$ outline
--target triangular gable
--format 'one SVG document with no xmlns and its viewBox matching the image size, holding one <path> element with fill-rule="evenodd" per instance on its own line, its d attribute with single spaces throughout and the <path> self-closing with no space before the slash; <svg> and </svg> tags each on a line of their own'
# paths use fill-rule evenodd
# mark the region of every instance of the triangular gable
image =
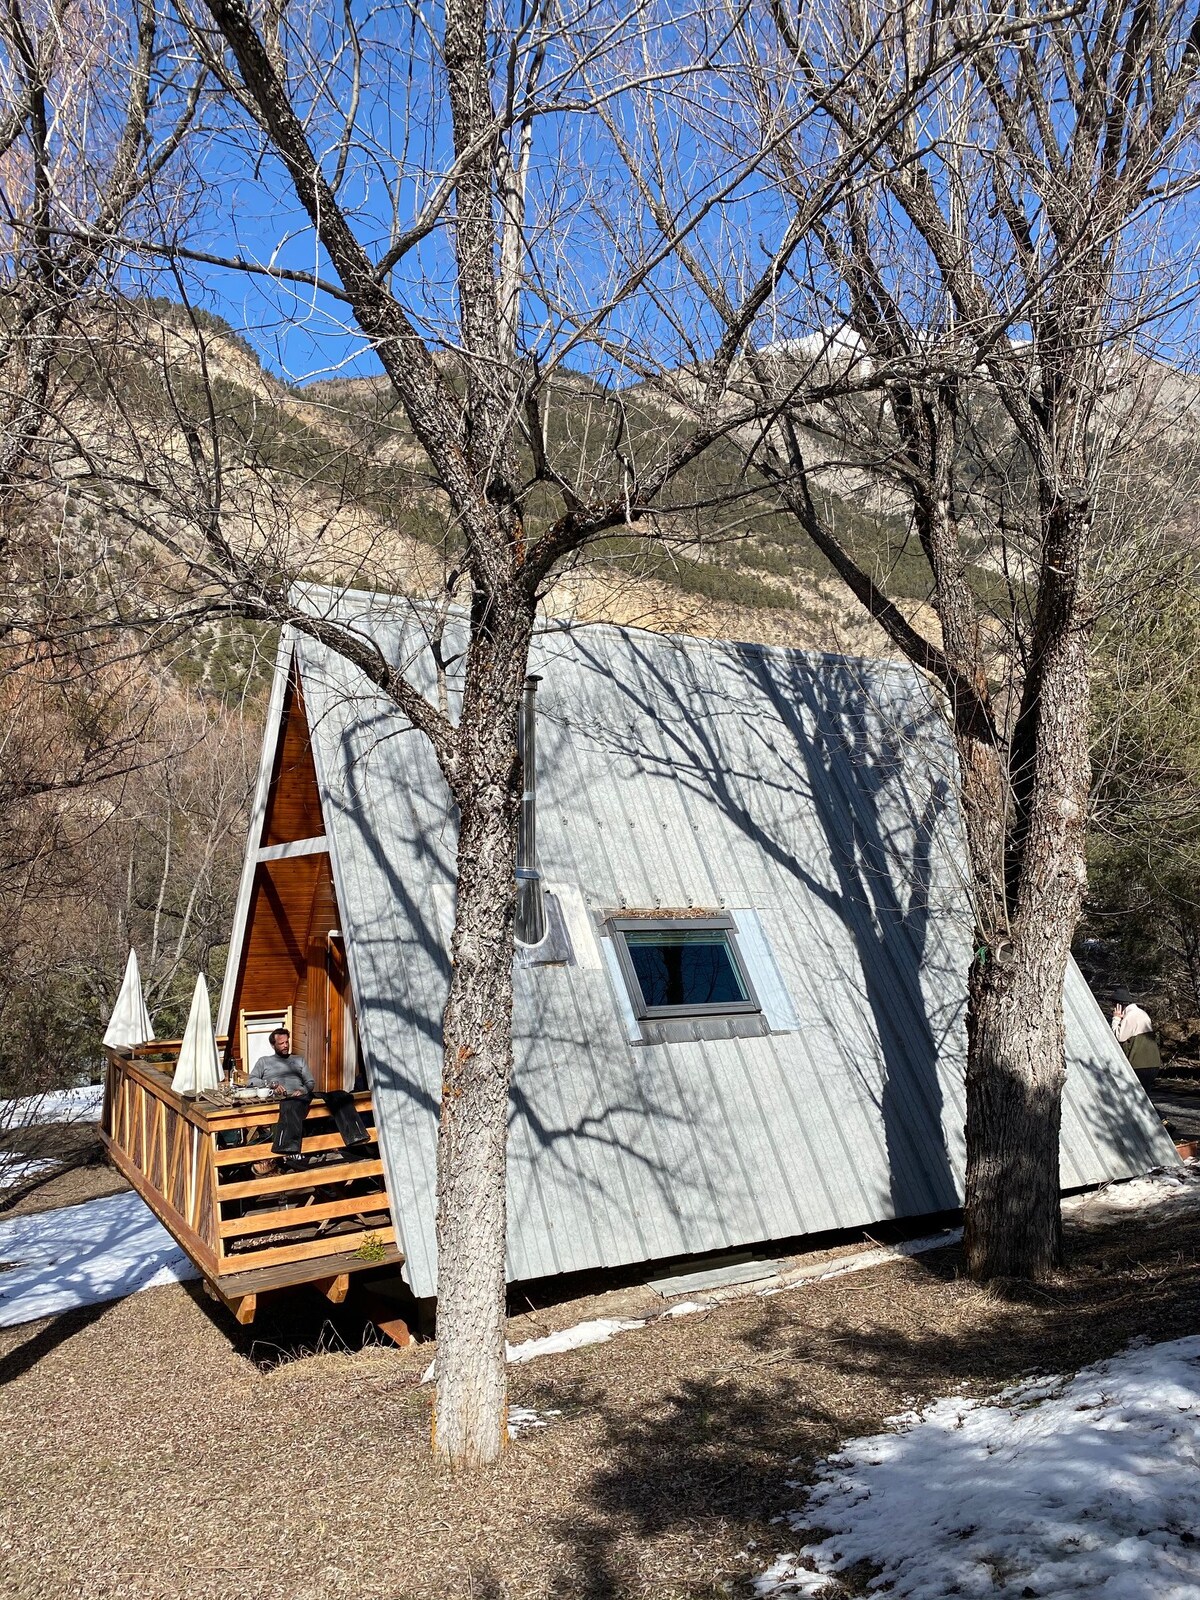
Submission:
<svg viewBox="0 0 1200 1600">
<path fill-rule="evenodd" d="M 294 637 L 286 627 L 282 632 L 276 659 L 266 719 L 258 773 L 247 833 L 247 842 L 218 1009 L 216 1031 L 223 1035 L 229 1034 L 235 994 L 241 969 L 245 937 L 271 784 L 283 730 L 283 710 L 294 657 Z"/>
<path fill-rule="evenodd" d="M 246 853 L 235 935 L 231 945 L 221 1004 L 234 1056 L 247 1053 L 240 1020 L 290 1014 L 295 1049 L 306 1057 L 319 1085 L 339 1086 L 353 1056 L 353 1020 L 344 1017 L 345 965 L 339 941 L 341 921 L 296 653 L 281 650 Z"/>
</svg>

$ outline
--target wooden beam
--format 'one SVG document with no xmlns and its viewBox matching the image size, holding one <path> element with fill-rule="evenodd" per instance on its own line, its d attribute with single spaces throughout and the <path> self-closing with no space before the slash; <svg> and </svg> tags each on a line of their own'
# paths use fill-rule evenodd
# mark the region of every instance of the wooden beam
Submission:
<svg viewBox="0 0 1200 1600">
<path fill-rule="evenodd" d="M 244 1257 L 225 1257 L 222 1262 L 223 1272 L 221 1276 L 229 1276 L 235 1269 L 235 1265 L 244 1259 L 249 1267 L 262 1267 L 307 1261 L 316 1265 L 319 1258 L 337 1254 L 351 1255 L 369 1241 L 374 1245 L 384 1247 L 395 1244 L 395 1229 L 390 1226 L 367 1229 L 357 1233 L 326 1237 L 308 1242 L 253 1252 Z M 387 1264 L 388 1256 L 382 1254 L 377 1258 L 361 1258 L 363 1266 L 381 1266 Z M 310 1276 L 328 1276 L 318 1271 Z"/>
<path fill-rule="evenodd" d="M 329 853 L 328 836 L 321 835 L 316 837 L 290 841 L 273 845 L 262 846 L 258 851 L 257 858 L 259 864 L 307 855 Z"/>
<path fill-rule="evenodd" d="M 204 1291 L 209 1298 L 222 1305 L 234 1315 L 236 1321 L 243 1326 L 253 1323 L 257 1307 L 257 1293 L 251 1292 L 241 1295 L 228 1295 L 206 1277 L 203 1281 Z"/>
<path fill-rule="evenodd" d="M 236 1270 L 240 1258 L 234 1258 L 213 1278 L 224 1294 L 232 1298 L 251 1292 L 261 1295 L 282 1288 L 294 1287 L 343 1273 L 355 1274 L 365 1270 L 401 1266 L 405 1258 L 394 1243 L 385 1243 L 383 1259 L 367 1260 L 343 1248 L 345 1236 L 324 1241 L 331 1247 L 327 1256 L 313 1260 L 279 1264 L 261 1268 L 253 1256 L 246 1258 L 250 1264 L 249 1270 Z"/>
<path fill-rule="evenodd" d="M 257 1302 L 257 1294 L 251 1293 L 234 1300 L 226 1300 L 225 1302 L 239 1324 L 245 1326 L 252 1323 L 256 1314 Z"/>
<path fill-rule="evenodd" d="M 394 1306 L 383 1297 L 369 1290 L 365 1293 L 363 1308 L 367 1317 L 378 1330 L 400 1347 L 407 1347 L 413 1343 L 413 1336 L 407 1321 L 397 1314 Z"/>
<path fill-rule="evenodd" d="M 398 1346 L 403 1348 L 413 1344 L 413 1338 L 407 1322 L 398 1316 L 376 1315 L 371 1313 L 370 1320 L 376 1328 Z"/>
<path fill-rule="evenodd" d="M 332 1304 L 342 1304 L 347 1296 L 350 1279 L 349 1273 L 343 1273 L 331 1278 L 317 1280 L 315 1286 Z"/>
<path fill-rule="evenodd" d="M 242 1217 L 221 1221 L 219 1231 L 222 1238 L 240 1237 L 349 1216 L 381 1214 L 383 1226 L 390 1222 L 390 1209 L 387 1194 L 381 1191 L 375 1194 L 355 1196 L 328 1202 L 267 1211 L 258 1211 Z"/>
<path fill-rule="evenodd" d="M 226 1148 L 217 1152 L 216 1159 L 218 1167 L 223 1167 L 249 1163 L 266 1158 L 274 1154 L 270 1141 Z M 345 1147 L 340 1133 L 334 1131 L 330 1133 L 303 1135 L 302 1150 L 304 1154 L 340 1149 Z M 377 1136 L 372 1131 L 371 1142 L 377 1143 Z M 272 1109 L 272 1102 L 266 1102 L 268 1114 Z M 260 1123 L 267 1121 L 267 1117 L 259 1117 Z"/>
<path fill-rule="evenodd" d="M 227 1184 L 219 1184 L 216 1198 L 220 1201 L 244 1198 L 264 1194 L 279 1194 L 384 1175 L 381 1160 L 359 1160 L 311 1168 L 304 1171 Z"/>
</svg>

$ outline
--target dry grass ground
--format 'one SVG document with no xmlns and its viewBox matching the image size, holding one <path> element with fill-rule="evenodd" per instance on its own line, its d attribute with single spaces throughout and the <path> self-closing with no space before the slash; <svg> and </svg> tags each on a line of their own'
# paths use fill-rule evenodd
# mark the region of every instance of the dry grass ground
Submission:
<svg viewBox="0 0 1200 1600">
<path fill-rule="evenodd" d="M 389 1600 L 606 1600 L 739 1594 L 777 1551 L 773 1516 L 799 1499 L 790 1487 L 842 1438 L 877 1429 L 891 1413 L 958 1386 L 982 1393 L 1028 1372 L 1071 1369 L 1116 1350 L 1137 1334 L 1160 1340 L 1196 1331 L 1200 1309 L 1200 1216 L 1167 1212 L 1072 1229 L 1070 1271 L 1042 1292 L 1006 1298 L 963 1282 L 953 1249 L 772 1295 L 732 1300 L 707 1313 L 660 1321 L 608 1343 L 512 1368 L 512 1402 L 559 1414 L 518 1440 L 496 1471 L 455 1481 L 427 1457 L 430 1391 L 419 1383 L 431 1349 L 348 1348 L 286 1359 L 319 1331 L 321 1303 L 310 1295 L 278 1299 L 254 1329 L 238 1330 L 193 1288 L 165 1288 L 0 1334 L 0 1540 L 7 1551 L 0 1594 L 27 1600 Z M 543 1308 L 520 1319 L 514 1339 L 602 1311 L 628 1309 L 647 1291 L 628 1288 L 586 1302 Z M 351 1303 L 336 1314 L 342 1335 L 362 1338 Z"/>
</svg>

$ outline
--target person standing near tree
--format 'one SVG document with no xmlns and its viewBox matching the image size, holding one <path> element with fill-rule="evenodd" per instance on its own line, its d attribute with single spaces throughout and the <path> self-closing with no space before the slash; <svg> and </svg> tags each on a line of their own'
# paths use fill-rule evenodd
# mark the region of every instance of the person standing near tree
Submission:
<svg viewBox="0 0 1200 1600">
<path fill-rule="evenodd" d="M 1129 989 L 1117 988 L 1114 992 L 1112 1027 L 1114 1035 L 1130 1061 L 1141 1084 L 1147 1089 L 1153 1086 L 1161 1066 L 1161 1058 L 1151 1019 L 1146 1011 L 1135 1003 Z"/>
</svg>

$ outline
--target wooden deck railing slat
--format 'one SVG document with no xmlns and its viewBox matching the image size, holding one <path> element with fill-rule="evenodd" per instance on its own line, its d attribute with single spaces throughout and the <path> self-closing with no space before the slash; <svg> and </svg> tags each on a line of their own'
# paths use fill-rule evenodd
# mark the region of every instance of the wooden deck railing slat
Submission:
<svg viewBox="0 0 1200 1600">
<path fill-rule="evenodd" d="M 355 1161 L 311 1167 L 303 1171 L 291 1172 L 250 1180 L 217 1184 L 217 1199 L 222 1202 L 265 1194 L 276 1194 L 375 1177 L 383 1177 L 383 1163 L 377 1159 L 365 1159 Z"/>
<path fill-rule="evenodd" d="M 271 1142 L 262 1142 L 249 1145 L 245 1145 L 221 1149 L 216 1152 L 215 1159 L 218 1168 L 247 1163 L 271 1157 L 273 1153 Z M 302 1153 L 307 1154 L 344 1148 L 341 1135 L 335 1131 L 330 1133 L 305 1135 L 302 1144 Z M 373 1131 L 372 1142 L 376 1142 Z"/>
<path fill-rule="evenodd" d="M 391 1224 L 354 1233 L 334 1235 L 308 1242 L 240 1254 L 235 1257 L 224 1257 L 222 1263 L 224 1272 L 270 1266 L 305 1260 L 315 1261 L 334 1253 L 334 1246 L 342 1256 L 365 1246 L 386 1246 L 395 1242 L 395 1231 Z M 362 1260 L 364 1265 L 374 1264 L 369 1255 Z M 322 1275 L 317 1272 L 313 1272 L 314 1279 Z"/>
<path fill-rule="evenodd" d="M 378 1193 L 303 1206 L 267 1211 L 256 1211 L 241 1217 L 223 1221 L 220 1225 L 221 1238 L 234 1238 L 343 1217 L 359 1215 L 367 1216 L 379 1212 L 389 1212 L 386 1194 Z"/>
</svg>

